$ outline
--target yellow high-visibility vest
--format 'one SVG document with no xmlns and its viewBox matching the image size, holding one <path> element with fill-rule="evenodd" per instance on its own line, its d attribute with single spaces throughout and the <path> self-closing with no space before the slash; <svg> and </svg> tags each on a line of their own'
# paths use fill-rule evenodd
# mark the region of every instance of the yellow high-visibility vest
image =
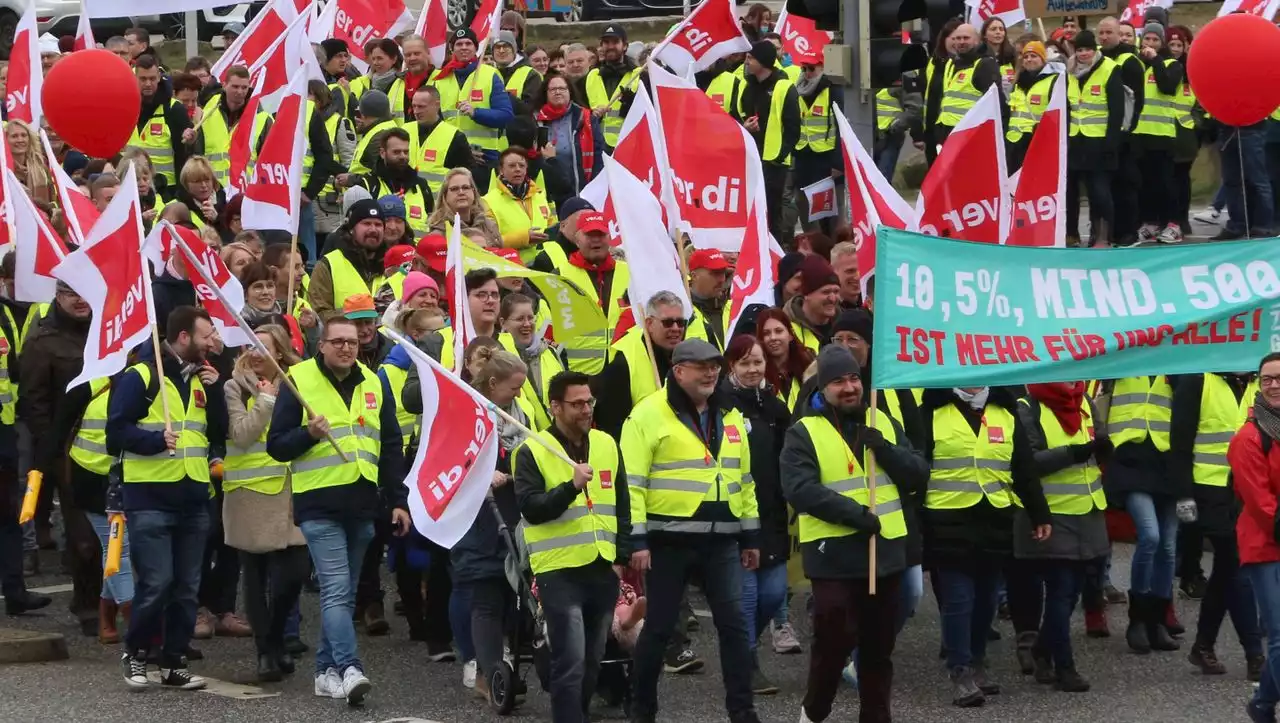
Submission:
<svg viewBox="0 0 1280 723">
<path fill-rule="evenodd" d="M 765 135 L 761 160 L 790 166 L 793 148 L 782 148 L 783 138 L 782 120 L 785 103 L 789 90 L 794 87 L 790 80 L 780 79 L 774 85 L 770 102 L 768 126 L 765 130 Z"/>
<path fill-rule="evenodd" d="M 596 302 L 605 312 L 607 319 L 606 327 L 596 332 L 580 335 L 565 341 L 562 346 L 569 369 L 592 375 L 600 374 L 610 357 L 611 336 L 627 307 L 623 300 L 629 284 L 629 267 L 625 261 L 615 261 L 613 276 L 609 293 L 611 298 L 601 301 L 598 288 L 590 272 L 572 264 L 559 243 L 543 244 L 542 250 L 548 257 L 559 275 L 574 284 Z"/>
<path fill-rule="evenodd" d="M 611 355 L 622 354 L 626 359 L 628 365 L 631 399 L 633 408 L 646 398 L 658 390 L 659 386 L 654 369 L 654 365 L 644 341 L 645 328 L 642 320 L 629 330 L 611 346 Z"/>
<path fill-rule="evenodd" d="M 709 84 L 706 93 L 712 100 L 723 108 L 729 114 L 736 112 L 741 115 L 741 96 L 744 82 L 740 76 L 732 72 L 725 71 L 716 76 Z"/>
<path fill-rule="evenodd" d="M 540 385 L 535 386 L 533 376 L 528 374 L 520 392 L 521 398 L 528 402 L 533 412 L 531 419 L 534 429 L 540 430 L 547 429 L 552 423 L 549 411 L 549 389 L 551 378 L 565 370 L 554 349 L 547 345 L 539 356 L 540 376 Z M 514 338 L 511 334 L 504 332 L 498 335 L 497 339 L 503 348 L 520 357 Z"/>
<path fill-rule="evenodd" d="M 1119 67 L 1113 60 L 1103 57 L 1083 87 L 1074 75 L 1068 75 L 1068 101 L 1071 109 L 1069 132 L 1072 136 L 1080 135 L 1089 138 L 1102 138 L 1106 136 L 1109 119 L 1107 85 L 1112 74 Z"/>
<path fill-rule="evenodd" d="M 803 97 L 799 98 L 802 121 L 802 131 L 797 150 L 806 148 L 815 153 L 829 152 L 836 148 L 837 140 L 836 125 L 832 115 L 836 110 L 830 104 L 830 87 L 823 89 L 814 99 L 812 104 L 806 102 Z M 880 103 L 877 96 L 877 108 Z"/>
<path fill-rule="evenodd" d="M 247 448 L 241 448 L 228 439 L 224 462 L 223 483 L 224 492 L 242 488 L 268 495 L 276 495 L 283 491 L 286 477 L 289 470 L 288 465 L 277 462 L 266 452 L 266 444 L 270 423 L 263 430 L 257 440 Z M 247 400 L 246 409 L 251 411 L 256 403 L 252 397 Z"/>
<path fill-rule="evenodd" d="M 456 73 L 451 73 L 444 77 L 430 80 L 428 84 L 437 88 L 441 97 L 442 117 L 465 134 L 469 142 L 485 150 L 497 152 L 505 147 L 504 129 L 491 128 L 478 123 L 470 116 L 459 112 L 458 105 L 465 100 L 475 109 L 487 109 L 491 107 L 491 94 L 494 80 L 498 75 L 497 69 L 481 63 L 472 71 L 463 84 L 459 86 Z"/>
<path fill-rule="evenodd" d="M 868 507 L 870 499 L 864 464 L 855 455 L 840 433 L 825 416 L 811 415 L 802 418 L 799 422 L 810 435 L 818 463 L 821 483 L 828 489 Z M 882 470 L 878 470 L 875 478 L 876 490 L 874 513 L 881 523 L 880 536 L 886 539 L 896 539 L 906 536 L 907 527 L 899 493 L 896 486 Z M 858 533 L 857 529 L 825 521 L 804 512 L 798 515 L 799 537 L 802 544 L 830 538 L 846 537 Z M 877 415 L 875 426 L 891 444 L 896 444 L 897 436 L 890 419 L 883 415 Z"/>
<path fill-rule="evenodd" d="M 600 558 L 611 563 L 615 561 L 618 529 L 616 502 L 620 453 L 617 445 L 609 435 L 593 429 L 588 432 L 588 463 L 593 473 L 591 480 L 557 519 L 546 523 L 522 525 L 532 571 L 536 575 L 562 569 L 582 567 Z M 548 490 L 573 478 L 573 468 L 536 440 L 526 439 L 521 445 L 530 451 Z M 563 447 L 553 435 L 539 432 L 539 438 L 564 454 Z M 512 453 L 515 460 L 520 448 Z"/>
<path fill-rule="evenodd" d="M 160 379 L 158 391 L 146 414 L 137 424 L 140 429 L 153 432 L 163 432 L 165 428 L 164 406 L 160 394 L 166 394 L 171 428 L 178 436 L 175 455 L 171 457 L 166 450 L 154 455 L 142 455 L 130 452 L 123 453 L 123 482 L 128 483 L 161 483 L 178 482 L 187 478 L 197 482 L 210 483 L 209 469 L 206 409 L 207 400 L 205 388 L 199 376 L 194 374 L 190 378 L 187 399 L 185 405 L 175 383 L 166 376 Z M 148 387 L 155 371 L 153 362 L 136 364 L 129 368 L 140 376 L 144 388 Z"/>
<path fill-rule="evenodd" d="M 180 169 L 176 169 L 172 141 L 172 133 L 165 116 L 170 108 L 179 105 L 179 101 L 171 99 L 168 104 L 158 105 L 150 119 L 142 124 L 141 130 L 134 128 L 126 149 L 145 151 L 150 159 L 156 176 L 163 177 L 169 189 L 176 188 Z"/>
<path fill-rule="evenodd" d="M 1009 102 L 1011 113 L 1009 127 L 1005 138 L 1012 143 L 1016 143 L 1032 133 L 1049 104 L 1054 83 L 1058 74 L 1050 74 L 1039 78 L 1027 92 L 1015 84 L 1010 95 Z"/>
<path fill-rule="evenodd" d="M 371 142 L 380 135 L 383 131 L 400 127 L 399 121 L 391 120 L 378 122 L 362 135 L 356 147 L 349 170 L 351 174 L 367 174 L 372 170 L 365 165 L 362 160 Z"/>
<path fill-rule="evenodd" d="M 492 184 L 484 199 L 495 219 L 505 242 L 509 234 L 518 233 L 522 231 L 541 232 L 555 224 L 554 214 L 545 192 L 535 181 L 529 181 L 529 188 L 524 199 L 516 199 L 504 183 Z M 528 265 L 541 249 L 541 245 L 529 244 L 519 248 L 520 257 L 523 263 Z"/>
<path fill-rule="evenodd" d="M 1117 447 L 1126 443 L 1140 443 L 1149 438 L 1158 451 L 1168 451 L 1173 390 L 1166 376 L 1158 375 L 1154 377 L 1140 376 L 1118 380 L 1113 389 L 1110 404 L 1107 429 L 1112 442 Z"/>
<path fill-rule="evenodd" d="M 623 122 L 621 111 L 623 90 L 635 90 L 639 82 L 641 72 L 639 68 L 632 69 L 622 78 L 612 95 L 608 93 L 599 69 L 594 67 L 588 72 L 584 82 L 588 105 L 592 109 L 604 106 L 609 108 L 600 119 L 606 145 L 610 148 L 616 147 Z"/>
<path fill-rule="evenodd" d="M 1137 134 L 1159 137 L 1175 137 L 1179 111 L 1175 96 L 1162 93 L 1156 84 L 1153 70 L 1148 66 L 1145 77 L 1143 108 L 1133 132 Z M 1169 57 L 1163 61 L 1166 67 L 1177 61 Z"/>
<path fill-rule="evenodd" d="M 1100 471 L 1092 456 L 1090 459 L 1042 477 L 1041 485 L 1051 513 L 1075 516 L 1088 514 L 1095 509 L 1103 510 L 1107 508 L 1106 497 L 1100 482 Z M 1038 405 L 1040 409 L 1039 420 L 1048 449 L 1088 443 L 1094 439 L 1095 432 L 1092 417 L 1086 414 L 1079 430 L 1073 435 L 1068 435 L 1047 405 Z M 1030 406 L 1030 399 L 1019 399 L 1019 404 Z"/>
<path fill-rule="evenodd" d="M 974 432 L 965 416 L 951 403 L 935 410 L 933 414 L 933 459 L 925 502 L 926 508 L 940 510 L 970 508 L 985 499 L 995 508 L 1007 508 L 1011 505 L 1012 465 L 1015 418 L 1010 411 L 995 405 L 988 405 L 984 411 L 978 431 Z"/>
<path fill-rule="evenodd" d="M 379 274 L 367 284 L 355 268 L 340 249 L 336 249 L 323 256 L 329 261 L 333 292 L 333 308 L 341 310 L 345 302 L 349 297 L 361 294 L 369 294 L 376 297 L 377 290 L 381 287 L 384 282 L 383 276 Z"/>
<path fill-rule="evenodd" d="M 445 160 L 455 135 L 459 132 L 453 124 L 439 121 L 426 138 L 421 138 L 421 124 L 415 121 L 409 121 L 403 126 L 410 136 L 410 164 L 427 184 L 433 194 L 438 194 L 441 186 L 449 169 L 445 165 Z"/>
<path fill-rule="evenodd" d="M 1213 487 L 1227 487 L 1230 475 L 1230 467 L 1227 456 L 1230 441 L 1247 420 L 1259 388 L 1257 379 L 1250 383 L 1239 401 L 1228 383 L 1218 374 L 1206 373 L 1204 379 L 1200 412 L 1193 449 L 1194 457 L 1192 472 L 1195 483 Z"/>
<path fill-rule="evenodd" d="M 973 82 L 973 78 L 976 67 L 960 69 L 955 69 L 953 73 L 944 79 L 944 90 L 937 120 L 938 125 L 953 127 L 959 124 L 962 118 L 981 97 Z M 952 68 L 949 61 L 948 69 Z"/>
<path fill-rule="evenodd" d="M 889 89 L 880 89 L 876 95 L 876 104 L 875 108 L 877 129 L 882 132 L 888 131 L 892 124 L 902 116 L 903 110 L 900 100 L 892 95 Z"/>
<path fill-rule="evenodd" d="M 69 453 L 70 458 L 83 469 L 96 474 L 106 476 L 115 458 L 108 453 L 106 443 L 106 428 L 109 404 L 109 378 L 98 378 L 90 381 L 91 399 L 85 410 Z"/>
<path fill-rule="evenodd" d="M 288 371 L 302 399 L 307 399 L 315 414 L 325 417 L 330 426 L 330 435 L 337 443 L 348 461 L 344 462 L 327 440 L 320 440 L 303 455 L 291 462 L 293 491 L 298 494 L 317 489 L 353 484 L 362 479 L 377 483 L 381 441 L 380 414 L 383 403 L 381 380 L 366 366 L 358 362 L 355 367 L 362 375 L 362 380 L 351 397 L 350 405 L 346 404 L 334 386 L 323 374 L 314 357 L 296 365 Z M 301 423 L 305 427 L 310 417 L 304 408 Z"/>
<path fill-rule="evenodd" d="M 408 371 L 395 365 L 384 362 L 379 368 L 386 377 L 396 405 L 396 416 L 404 442 L 405 448 L 409 446 L 411 439 L 415 438 L 420 434 L 421 428 L 422 415 L 406 411 L 403 401 L 403 392 L 408 376 Z"/>
</svg>

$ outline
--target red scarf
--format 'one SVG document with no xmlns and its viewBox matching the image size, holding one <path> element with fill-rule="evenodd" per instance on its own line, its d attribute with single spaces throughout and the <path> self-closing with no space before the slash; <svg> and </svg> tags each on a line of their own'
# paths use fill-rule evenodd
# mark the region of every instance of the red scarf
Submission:
<svg viewBox="0 0 1280 723">
<path fill-rule="evenodd" d="M 594 146 L 594 140 L 591 123 L 592 119 L 590 111 L 582 108 L 582 116 L 576 139 L 580 151 L 581 163 L 583 169 L 584 181 L 591 181 L 596 153 Z M 555 108 L 549 104 L 546 104 L 534 115 L 539 122 L 549 123 L 562 119 L 574 105 L 570 103 L 562 108 Z"/>
<path fill-rule="evenodd" d="M 416 74 L 406 71 L 404 78 L 406 99 L 407 101 L 406 106 L 411 105 L 411 100 L 414 94 L 427 82 L 429 74 L 429 70 L 421 74 Z"/>
<path fill-rule="evenodd" d="M 1085 386 L 1084 382 L 1066 383 L 1032 384 L 1027 385 L 1029 395 L 1052 411 L 1065 432 L 1069 435 L 1075 435 L 1081 428 L 1084 416 L 1086 416 L 1084 398 Z"/>
<path fill-rule="evenodd" d="M 598 265 L 594 265 L 584 259 L 580 251 L 574 251 L 569 257 L 569 262 L 573 265 L 584 270 L 600 275 L 615 270 L 616 262 L 612 255 L 607 255 L 604 261 Z"/>
<path fill-rule="evenodd" d="M 566 115 L 572 106 L 569 103 L 559 109 L 547 102 L 536 114 L 536 119 L 541 122 L 552 122 L 560 119 Z"/>
<path fill-rule="evenodd" d="M 466 68 L 470 63 L 465 63 L 457 60 L 455 56 L 451 56 L 447 62 L 441 67 L 439 73 L 435 76 L 434 80 L 440 80 L 450 75 L 459 69 Z"/>
</svg>

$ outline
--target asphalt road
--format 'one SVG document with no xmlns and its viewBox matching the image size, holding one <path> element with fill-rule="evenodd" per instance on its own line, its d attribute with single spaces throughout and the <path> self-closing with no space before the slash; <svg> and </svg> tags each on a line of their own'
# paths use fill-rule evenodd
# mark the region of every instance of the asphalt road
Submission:
<svg viewBox="0 0 1280 723">
<path fill-rule="evenodd" d="M 118 650 L 77 635 L 65 605 L 69 594 L 57 593 L 55 605 L 40 615 L 4 619 L 5 626 L 65 633 L 68 637 L 71 660 L 56 663 L 0 666 L 0 721 L 46 722 L 228 721 L 285 722 L 318 720 L 354 722 L 435 721 L 442 723 L 501 720 L 460 685 L 461 664 L 428 663 L 424 644 L 408 642 L 404 621 L 394 618 L 390 637 L 359 639 L 360 652 L 375 689 L 362 709 L 312 696 L 311 655 L 303 656 L 298 673 L 285 683 L 253 688 L 253 648 L 249 639 L 217 639 L 197 643 L 207 658 L 192 665 L 194 672 L 218 679 L 218 693 L 190 693 L 154 689 L 138 693 L 127 690 L 118 671 Z M 899 638 L 895 657 L 895 721 L 926 722 L 1154 723 L 1244 720 L 1242 705 L 1252 690 L 1244 675 L 1244 658 L 1228 625 L 1224 625 L 1218 652 L 1230 671 L 1225 677 L 1204 678 L 1186 662 L 1185 651 L 1137 657 L 1127 651 L 1122 636 L 1124 607 L 1111 609 L 1111 639 L 1085 639 L 1079 612 L 1073 637 L 1079 670 L 1094 683 L 1092 691 L 1082 694 L 1056 693 L 1016 674 L 1009 623 L 999 623 L 1005 639 L 991 644 L 992 676 L 1005 685 L 1005 692 L 980 709 L 952 708 L 943 664 L 937 660 L 939 633 L 937 607 L 927 587 L 918 614 Z M 709 664 L 701 675 L 665 677 L 660 689 L 661 720 L 695 723 L 725 720 L 719 665 Z M 779 656 L 769 651 L 761 653 L 762 666 L 783 692 L 756 700 L 762 721 L 795 721 L 803 693 L 807 656 Z M 514 720 L 549 720 L 548 696 L 540 691 L 531 693 Z M 850 689 L 842 693 L 829 721 L 856 721 L 857 694 Z M 304 640 L 313 645 L 318 634 L 316 595 L 304 595 Z M 695 649 L 714 664 L 716 645 L 710 622 L 704 618 L 703 630 L 695 634 Z M 1117 544 L 1112 578 L 1124 589 L 1131 547 Z M 1197 603 L 1179 601 L 1179 612 L 1193 631 Z M 33 586 L 65 584 L 65 577 L 49 575 L 32 580 Z M 803 618 L 803 599 L 793 604 L 793 620 Z M 46 552 L 46 569 L 57 569 L 56 556 Z M 617 711 L 600 710 L 602 720 L 619 719 Z M 695 597 L 694 609 L 706 607 Z"/>
</svg>

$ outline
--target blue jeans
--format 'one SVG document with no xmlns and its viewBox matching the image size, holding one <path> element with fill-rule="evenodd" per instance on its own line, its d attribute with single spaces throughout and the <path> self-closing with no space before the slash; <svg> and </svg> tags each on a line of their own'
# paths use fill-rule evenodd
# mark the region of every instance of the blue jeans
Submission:
<svg viewBox="0 0 1280 723">
<path fill-rule="evenodd" d="M 1238 134 L 1231 132 L 1221 146 L 1223 181 L 1226 190 L 1229 219 L 1223 229 L 1234 234 L 1244 234 L 1249 231 L 1269 232 L 1273 223 L 1273 200 L 1266 154 L 1266 131 L 1258 128 L 1239 128 Z"/>
<path fill-rule="evenodd" d="M 1169 498 L 1153 499 L 1151 495 L 1143 492 L 1132 492 L 1126 496 L 1125 506 L 1134 522 L 1137 532 L 1137 542 L 1131 567 L 1130 592 L 1137 594 L 1146 594 L 1162 600 L 1171 599 L 1176 553 L 1177 534 L 1179 523 L 1176 513 L 1176 500 Z"/>
<path fill-rule="evenodd" d="M 127 526 L 121 539 L 123 543 L 119 570 L 116 575 L 104 578 L 101 595 L 102 598 L 113 600 L 117 605 L 132 601 L 135 593 L 133 575 L 129 552 L 129 536 Z M 109 518 L 104 514 L 86 512 L 87 517 L 92 525 L 102 548 L 103 567 L 106 567 L 110 532 Z"/>
<path fill-rule="evenodd" d="M 1263 627 L 1267 634 L 1266 657 L 1267 662 L 1262 674 L 1259 686 L 1254 695 L 1253 702 L 1255 706 L 1266 709 L 1274 709 L 1280 699 L 1280 562 L 1246 564 L 1241 567 L 1241 573 L 1249 578 Z"/>
<path fill-rule="evenodd" d="M 923 593 L 923 572 L 922 565 L 914 565 L 905 569 L 901 579 L 900 596 L 895 627 L 895 633 L 900 633 L 909 619 L 913 617 Z"/>
<path fill-rule="evenodd" d="M 306 250 L 308 265 L 313 265 L 317 260 L 317 244 L 315 226 L 315 218 L 314 202 L 302 205 L 299 218 L 298 235 L 299 245 Z"/>
<path fill-rule="evenodd" d="M 883 141 L 875 145 L 874 160 L 876 166 L 888 181 L 892 182 L 894 177 L 904 140 L 901 136 Z"/>
<path fill-rule="evenodd" d="M 162 665 L 177 666 L 189 644 L 195 625 L 202 563 L 210 523 L 207 511 L 198 509 L 181 513 L 152 510 L 135 511 L 128 514 L 131 560 L 135 588 L 131 618 L 126 635 L 126 649 L 136 654 L 148 652 L 156 635 L 163 634 Z"/>
<path fill-rule="evenodd" d="M 751 650 L 756 650 L 759 635 L 774 618 L 779 607 L 784 604 L 787 594 L 787 567 L 785 561 L 751 571 L 743 571 L 742 606 L 743 618 L 746 623 L 748 640 Z"/>
<path fill-rule="evenodd" d="M 472 589 L 470 584 L 454 581 L 452 587 L 448 606 L 450 623 L 454 641 L 458 649 L 459 654 L 464 662 L 475 660 L 476 655 L 471 626 Z"/>
<path fill-rule="evenodd" d="M 998 604 L 997 590 L 1000 578 L 999 568 L 967 570 L 945 567 L 937 570 L 942 598 L 941 622 L 943 643 L 947 652 L 947 668 L 965 667 L 985 661 L 987 638 Z"/>
<path fill-rule="evenodd" d="M 788 586 L 779 605 L 772 618 L 772 623 L 777 626 L 789 624 L 789 613 L 790 591 Z"/>
<path fill-rule="evenodd" d="M 1071 617 L 1083 587 L 1086 566 L 1091 563 L 1084 561 L 1057 560 L 1043 560 L 1042 564 L 1045 592 L 1043 615 L 1037 645 L 1041 653 L 1050 658 L 1058 671 L 1075 668 L 1070 638 Z"/>
<path fill-rule="evenodd" d="M 372 520 L 306 520 L 299 525 L 306 540 L 320 586 L 321 632 L 316 654 L 316 674 L 322 674 L 329 668 L 335 668 L 341 676 L 349 666 L 363 671 L 363 666 L 357 656 L 355 628 L 352 619 L 354 608 L 356 583 L 359 578 L 362 560 L 374 533 Z"/>
</svg>

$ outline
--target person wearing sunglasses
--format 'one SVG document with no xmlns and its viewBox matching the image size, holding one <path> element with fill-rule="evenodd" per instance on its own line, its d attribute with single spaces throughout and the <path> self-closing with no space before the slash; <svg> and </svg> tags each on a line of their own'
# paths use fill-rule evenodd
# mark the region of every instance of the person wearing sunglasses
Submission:
<svg viewBox="0 0 1280 723">
<path fill-rule="evenodd" d="M 643 399 L 657 390 L 668 375 L 672 350 L 685 338 L 688 322 L 688 313 L 681 298 L 669 291 L 660 291 L 652 296 L 645 306 L 645 322 L 628 330 L 611 348 L 612 358 L 593 382 L 593 390 L 600 401 L 596 417 L 597 428 L 618 439 L 623 423 L 633 408 Z"/>
</svg>

